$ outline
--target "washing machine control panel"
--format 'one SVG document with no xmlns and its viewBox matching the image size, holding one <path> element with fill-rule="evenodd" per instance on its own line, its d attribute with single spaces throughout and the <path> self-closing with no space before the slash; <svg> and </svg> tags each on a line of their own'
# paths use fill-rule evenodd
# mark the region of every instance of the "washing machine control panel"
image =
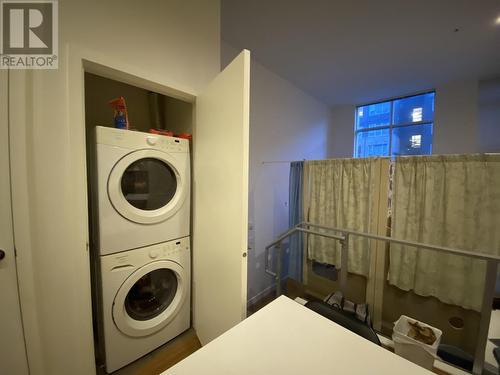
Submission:
<svg viewBox="0 0 500 375">
<path fill-rule="evenodd" d="M 131 250 L 115 254 L 102 257 L 101 260 L 103 269 L 108 269 L 111 271 L 122 271 L 129 272 L 130 268 L 144 263 L 147 259 L 151 259 L 152 261 L 169 259 L 183 253 L 188 253 L 190 248 L 190 241 L 188 236 L 180 239 L 150 246 L 146 248 Z"/>
<path fill-rule="evenodd" d="M 151 251 L 150 249 L 149 255 L 151 259 L 156 259 L 160 254 L 159 250 L 157 249 L 152 249 Z"/>
<path fill-rule="evenodd" d="M 188 243 L 184 239 L 179 241 L 174 241 L 163 244 L 153 248 L 149 252 L 149 257 L 152 259 L 163 258 L 178 254 L 189 249 Z"/>
</svg>

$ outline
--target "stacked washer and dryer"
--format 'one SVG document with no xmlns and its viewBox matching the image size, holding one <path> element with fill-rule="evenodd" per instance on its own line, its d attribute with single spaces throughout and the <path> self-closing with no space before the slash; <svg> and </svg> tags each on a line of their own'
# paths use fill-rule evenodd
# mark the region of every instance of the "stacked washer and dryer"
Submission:
<svg viewBox="0 0 500 375">
<path fill-rule="evenodd" d="M 99 345 L 103 346 L 106 372 L 110 373 L 130 363 L 179 335 L 190 327 L 190 197 L 190 165 L 189 142 L 184 139 L 104 127 L 96 127 L 95 146 L 96 156 L 92 206 L 94 261 L 97 267 L 97 291 L 94 303 L 97 307 Z"/>
</svg>

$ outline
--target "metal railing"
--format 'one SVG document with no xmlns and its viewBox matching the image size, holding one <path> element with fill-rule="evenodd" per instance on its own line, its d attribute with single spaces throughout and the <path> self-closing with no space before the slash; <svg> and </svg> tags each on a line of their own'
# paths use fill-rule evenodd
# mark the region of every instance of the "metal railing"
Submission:
<svg viewBox="0 0 500 375">
<path fill-rule="evenodd" d="M 483 293 L 480 322 L 478 334 L 478 340 L 474 357 L 473 374 L 478 375 L 482 374 L 484 363 L 484 356 L 488 334 L 497 273 L 497 267 L 500 260 L 499 256 L 491 255 L 477 251 L 477 252 L 427 244 L 356 231 L 339 228 L 329 227 L 306 222 L 302 222 L 284 233 L 275 241 L 265 247 L 265 272 L 276 279 L 276 292 L 277 296 L 281 295 L 282 267 L 282 242 L 297 233 L 303 233 L 320 236 L 337 240 L 341 243 L 340 286 L 341 290 L 345 294 L 347 287 L 347 279 L 348 251 L 349 237 L 356 236 L 419 248 L 433 250 L 438 252 L 468 257 L 483 260 L 487 262 L 485 278 L 485 287 Z M 276 268 L 276 272 L 272 271 L 270 265 L 270 249 L 276 249 L 276 255 L 277 261 Z"/>
</svg>

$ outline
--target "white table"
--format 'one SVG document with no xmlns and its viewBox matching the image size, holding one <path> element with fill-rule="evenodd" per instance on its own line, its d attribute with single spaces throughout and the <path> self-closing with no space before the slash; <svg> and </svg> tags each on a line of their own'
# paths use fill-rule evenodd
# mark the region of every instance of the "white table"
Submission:
<svg viewBox="0 0 500 375">
<path fill-rule="evenodd" d="M 362 338 L 290 299 L 282 296 L 165 372 L 161 375 L 197 374 L 216 375 L 234 374 L 239 375 L 292 375 L 372 374 L 397 375 L 430 374 L 432 373 Z"/>
</svg>

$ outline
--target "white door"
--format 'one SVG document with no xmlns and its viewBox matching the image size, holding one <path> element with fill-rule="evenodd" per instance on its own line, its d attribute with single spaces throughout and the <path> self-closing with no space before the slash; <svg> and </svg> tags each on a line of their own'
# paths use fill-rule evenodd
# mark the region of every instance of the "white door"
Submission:
<svg viewBox="0 0 500 375">
<path fill-rule="evenodd" d="M 0 184 L 0 374 L 19 375 L 28 374 L 28 369 L 21 316 L 17 281 L 15 251 L 14 253 L 10 184 L 9 141 L 8 114 L 8 72 L 0 69 L 0 169 L 1 173 Z"/>
<path fill-rule="evenodd" d="M 196 123 L 194 132 L 193 215 L 193 256 L 194 326 L 202 344 L 205 344 L 235 325 L 246 317 L 247 266 L 248 178 L 250 52 L 245 50 L 225 68 L 196 100 Z"/>
</svg>

